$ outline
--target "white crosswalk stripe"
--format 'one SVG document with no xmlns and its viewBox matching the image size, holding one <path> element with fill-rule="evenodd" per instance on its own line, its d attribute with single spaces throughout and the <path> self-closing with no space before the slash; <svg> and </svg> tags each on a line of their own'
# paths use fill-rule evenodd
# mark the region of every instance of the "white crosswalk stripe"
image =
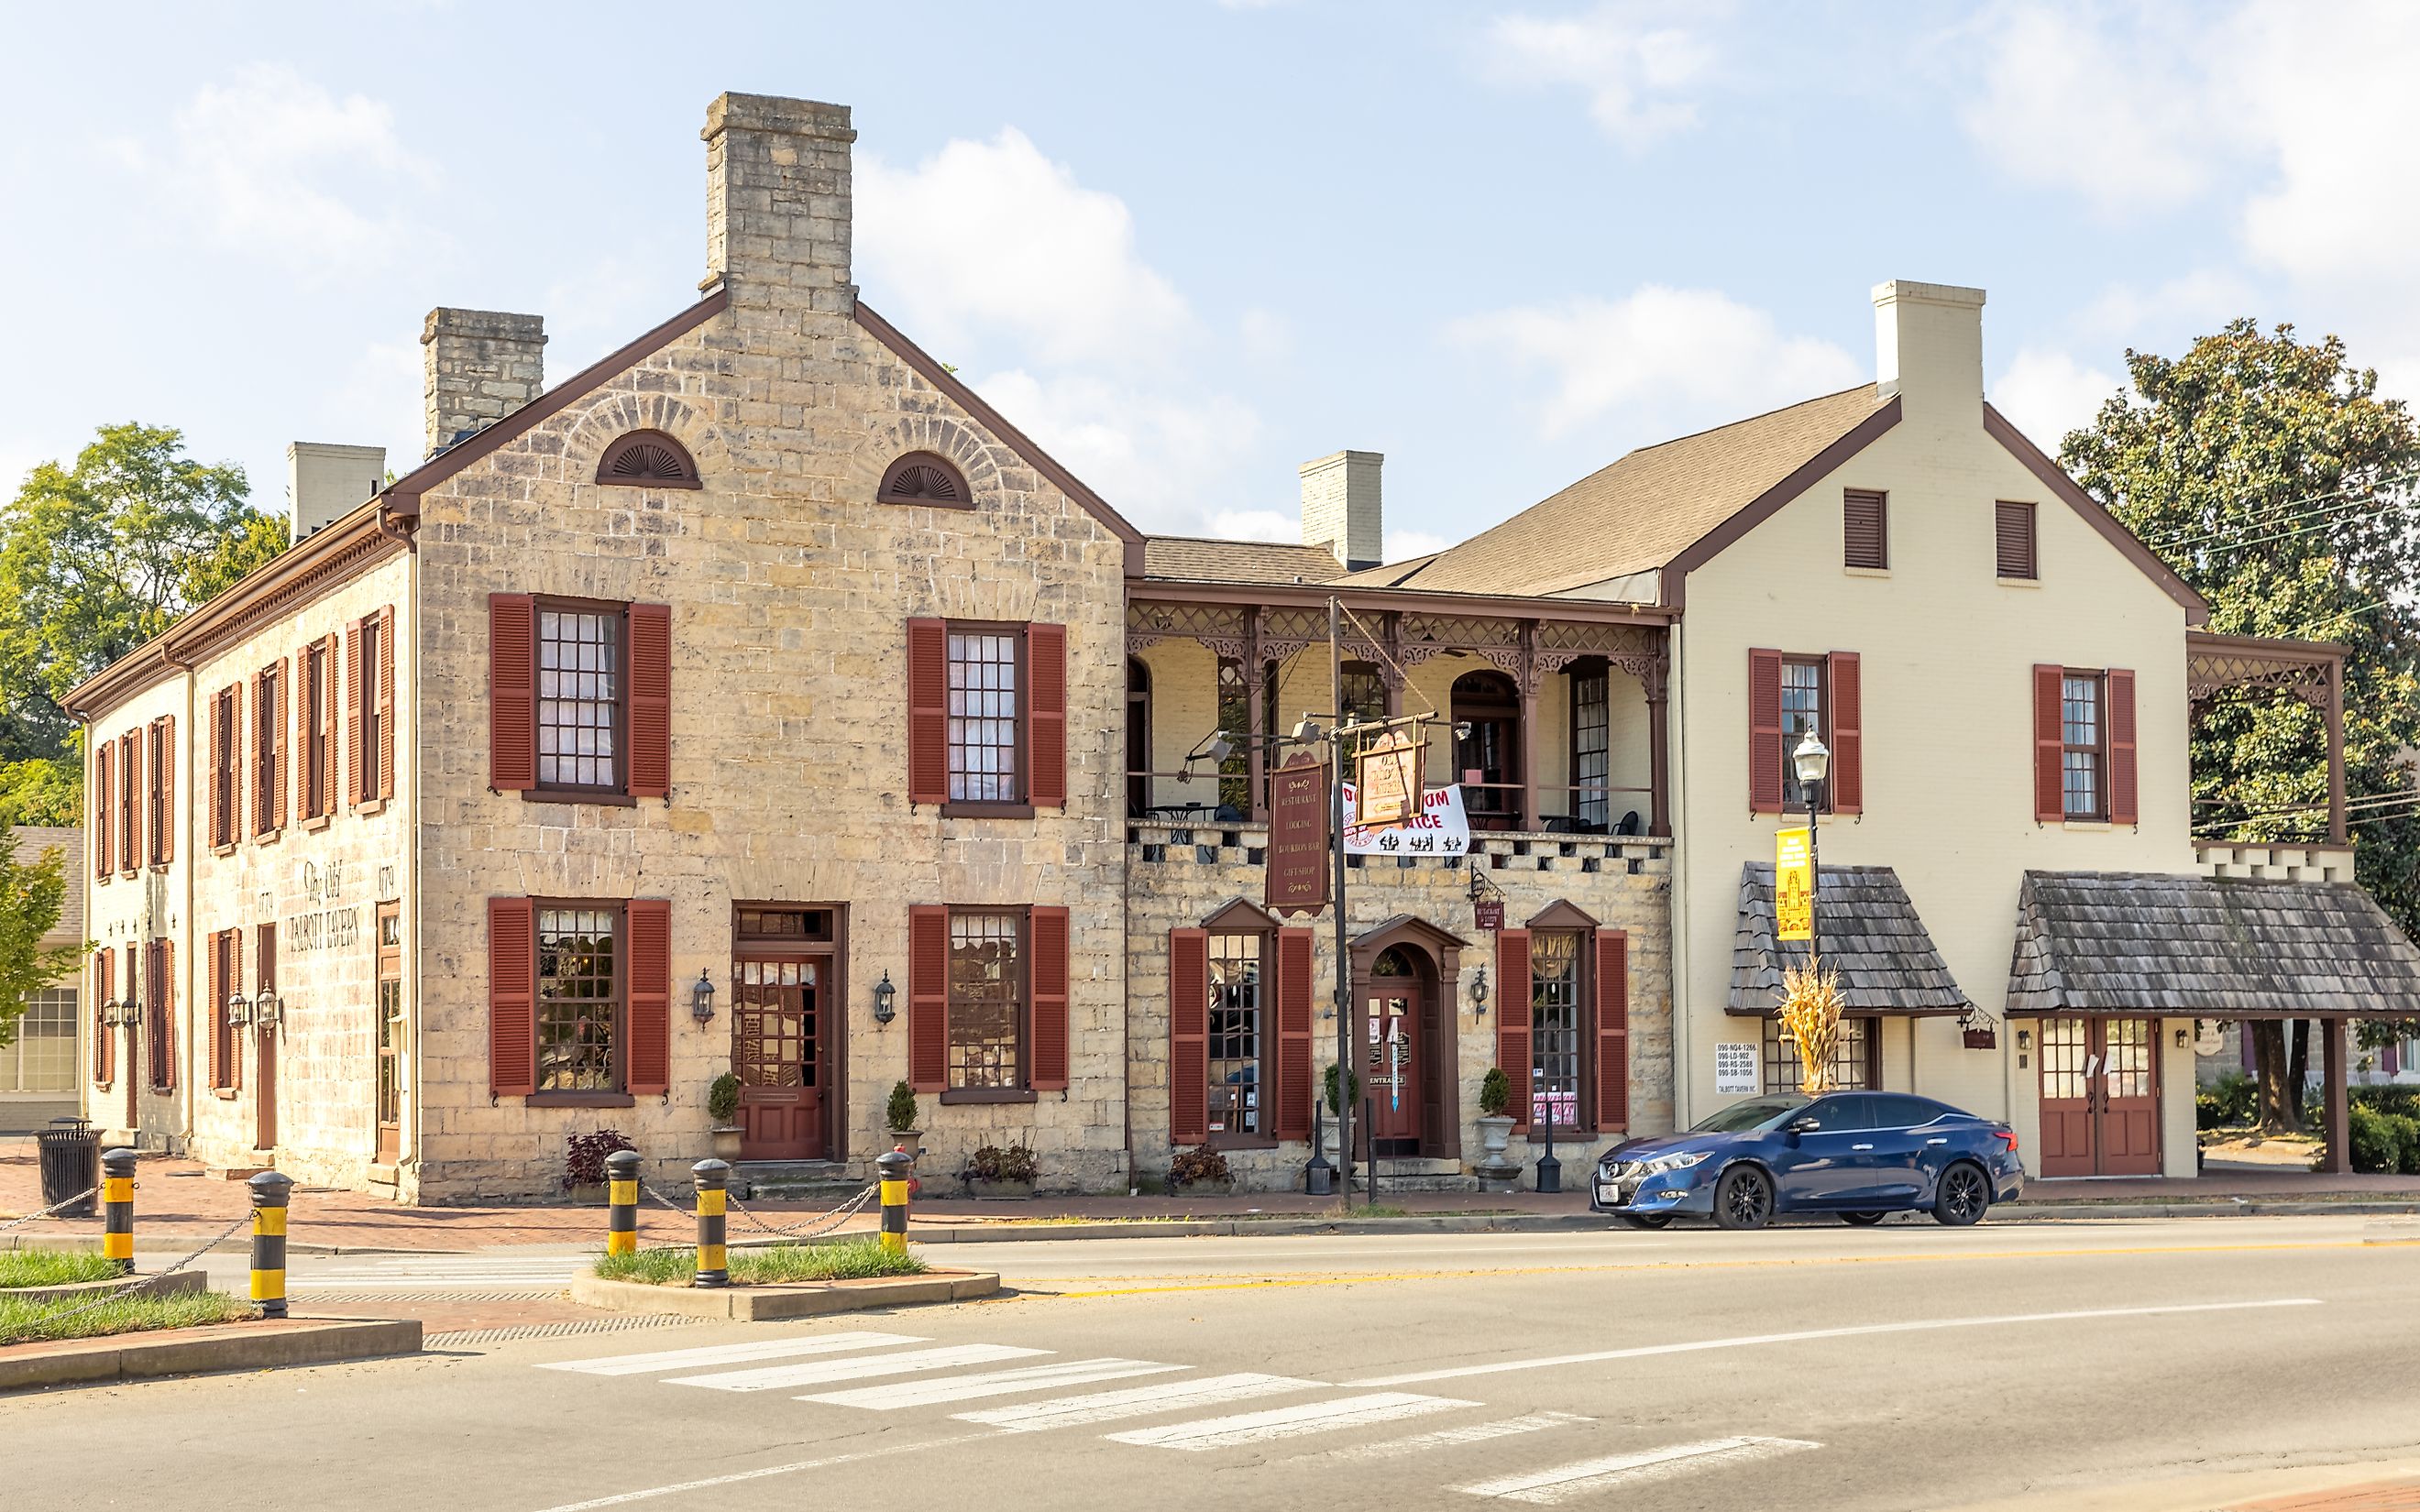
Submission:
<svg viewBox="0 0 2420 1512">
<path fill-rule="evenodd" d="M 540 1364 L 537 1368 L 605 1376 L 629 1375 L 819 1354 L 846 1352 L 905 1344 L 931 1342 L 921 1336 L 862 1331 L 784 1338 Z"/>
<path fill-rule="evenodd" d="M 1403 1393 L 1373 1393 L 1295 1406 L 1113 1433 L 1105 1436 L 1113 1441 L 1140 1445 L 1194 1451 L 1236 1447 L 1279 1439 L 1393 1421 L 1478 1404 L 1463 1400 Z"/>
<path fill-rule="evenodd" d="M 1184 1370 L 1186 1366 L 1111 1357 L 1100 1357 L 939 1379 L 917 1380 L 799 1396 L 799 1400 L 880 1411 L 888 1411 Z"/>
<path fill-rule="evenodd" d="M 728 1391 L 751 1392 L 830 1383 L 847 1380 L 912 1373 L 1048 1354 L 1053 1351 L 1031 1348 L 981 1344 L 956 1346 L 672 1379 L 665 1383 Z"/>
<path fill-rule="evenodd" d="M 1507 1476 L 1460 1488 L 1466 1494 L 1552 1506 L 1580 1496 L 1673 1477 L 1679 1474 L 1822 1447 L 1815 1443 L 1779 1438 L 1736 1437 L 1702 1441 L 1581 1461 L 1541 1472 Z"/>
<path fill-rule="evenodd" d="M 1233 1373 L 1156 1385 L 1075 1396 L 954 1414 L 955 1419 L 1016 1431 L 1040 1431 L 1194 1410 L 1253 1397 L 1319 1389 L 1323 1382 L 1260 1373 Z"/>
<path fill-rule="evenodd" d="M 1324 1458 L 1347 1460 L 1383 1459 L 1426 1451 L 1520 1435 L 1560 1427 L 1581 1425 L 1594 1421 L 1583 1415 L 1550 1411 L 1477 1424 L 1462 1425 L 1407 1437 L 1343 1448 L 1325 1451 Z"/>
</svg>

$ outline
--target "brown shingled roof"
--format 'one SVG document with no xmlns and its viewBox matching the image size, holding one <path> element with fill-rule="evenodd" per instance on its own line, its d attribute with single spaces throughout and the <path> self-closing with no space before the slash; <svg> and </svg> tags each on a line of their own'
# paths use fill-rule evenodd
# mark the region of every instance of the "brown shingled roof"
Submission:
<svg viewBox="0 0 2420 1512">
<path fill-rule="evenodd" d="M 1562 593 L 1662 567 L 1772 489 L 1889 403 L 1870 383 L 1724 426 L 1639 449 L 1493 528 L 1439 554 L 1403 583 L 1407 588 L 1490 594 L 1540 594 Z"/>
<path fill-rule="evenodd" d="M 1818 872 L 1816 907 L 1822 964 L 1837 971 L 1846 1011 L 1941 1015 L 1964 1011 L 1972 1004 L 1950 973 L 1894 870 L 1884 866 L 1824 866 Z M 1759 1016 L 1777 1011 L 1784 965 L 1804 965 L 1804 945 L 1776 946 L 1774 898 L 1775 867 L 1769 863 L 1744 864 L 1729 1013 Z"/>
<path fill-rule="evenodd" d="M 1144 542 L 1144 573 L 1147 578 L 1176 580 L 1266 584 L 1319 583 L 1333 580 L 1343 574 L 1342 566 L 1326 548 L 1276 543 L 1154 535 Z"/>
</svg>

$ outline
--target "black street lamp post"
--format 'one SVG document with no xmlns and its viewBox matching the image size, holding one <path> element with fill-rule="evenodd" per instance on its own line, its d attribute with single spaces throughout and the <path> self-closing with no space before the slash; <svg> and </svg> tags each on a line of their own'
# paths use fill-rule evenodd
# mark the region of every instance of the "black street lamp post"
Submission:
<svg viewBox="0 0 2420 1512">
<path fill-rule="evenodd" d="M 1823 785 L 1827 779 L 1830 752 L 1811 727 L 1792 752 L 1792 764 L 1806 800 L 1808 839 L 1808 964 L 1811 971 L 1817 963 L 1820 925 L 1815 905 L 1820 895 L 1820 860 L 1818 847 L 1818 816 Z"/>
</svg>

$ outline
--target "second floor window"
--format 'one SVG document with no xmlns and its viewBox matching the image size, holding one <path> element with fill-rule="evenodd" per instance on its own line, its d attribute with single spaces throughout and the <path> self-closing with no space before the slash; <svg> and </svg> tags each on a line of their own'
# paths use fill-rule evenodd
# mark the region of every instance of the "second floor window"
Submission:
<svg viewBox="0 0 2420 1512">
<path fill-rule="evenodd" d="M 537 668 L 537 777 L 540 787 L 608 790 L 618 788 L 621 691 L 621 615 L 613 612 L 542 608 L 538 613 Z"/>
<path fill-rule="evenodd" d="M 953 629 L 949 636 L 949 781 L 951 801 L 1021 802 L 1018 764 L 1019 741 L 1021 637 L 1013 630 Z"/>
<path fill-rule="evenodd" d="M 334 813 L 335 807 L 334 750 L 335 739 L 335 665 L 330 642 L 324 640 L 306 647 L 302 656 L 302 777 L 300 795 L 304 818 L 320 818 Z"/>
<path fill-rule="evenodd" d="M 1610 818 L 1609 770 L 1609 674 L 1602 661 L 1575 666 L 1570 673 L 1572 748 L 1573 811 L 1583 823 L 1603 828 Z"/>
<path fill-rule="evenodd" d="M 1807 796 L 1796 775 L 1792 752 L 1807 732 L 1824 734 L 1824 663 L 1817 658 L 1788 657 L 1782 662 L 1780 758 L 1786 809 L 1804 810 Z"/>
<path fill-rule="evenodd" d="M 147 821 L 149 832 L 148 860 L 154 865 L 164 865 L 173 859 L 175 828 L 175 719 L 165 716 L 147 726 Z"/>
<path fill-rule="evenodd" d="M 240 834 L 241 742 L 239 688 L 232 685 L 214 695 L 210 723 L 209 805 L 210 841 L 213 846 L 232 845 Z"/>
<path fill-rule="evenodd" d="M 282 664 L 264 669 L 256 678 L 254 754 L 251 782 L 255 834 L 270 834 L 283 827 L 285 821 L 285 767 L 288 748 L 284 733 L 287 716 L 287 677 Z"/>
<path fill-rule="evenodd" d="M 2106 817 L 2102 699 L 2103 679 L 2096 673 L 2067 673 L 2061 680 L 2061 773 L 2063 813 L 2070 820 L 2096 821 Z"/>
</svg>

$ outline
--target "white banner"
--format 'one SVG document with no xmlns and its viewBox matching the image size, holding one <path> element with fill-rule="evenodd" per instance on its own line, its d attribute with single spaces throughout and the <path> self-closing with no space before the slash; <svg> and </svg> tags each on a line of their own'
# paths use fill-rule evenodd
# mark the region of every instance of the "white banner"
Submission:
<svg viewBox="0 0 2420 1512">
<path fill-rule="evenodd" d="M 1364 826 L 1346 824 L 1343 830 L 1346 854 L 1368 856 L 1462 856 L 1469 850 L 1470 835 L 1467 816 L 1458 784 L 1429 789 L 1424 795 L 1422 816 L 1398 825 Z M 1342 813 L 1347 817 L 1357 811 L 1357 794 L 1353 782 L 1340 783 Z"/>
</svg>

